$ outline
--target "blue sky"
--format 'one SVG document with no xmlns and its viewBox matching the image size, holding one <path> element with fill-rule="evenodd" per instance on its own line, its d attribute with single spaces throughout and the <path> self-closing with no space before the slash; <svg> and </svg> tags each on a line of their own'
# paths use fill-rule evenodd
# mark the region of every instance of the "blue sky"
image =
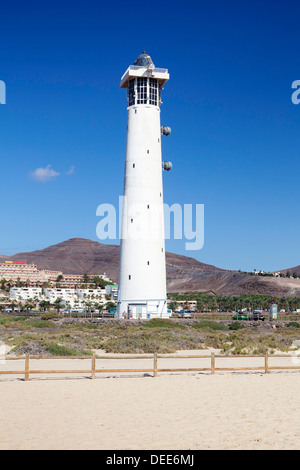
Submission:
<svg viewBox="0 0 300 470">
<path fill-rule="evenodd" d="M 292 103 L 292 82 L 300 79 L 299 53 L 300 35 L 299 21 L 300 5 L 298 0 L 272 1 L 228 0 L 143 2 L 134 0 L 122 1 L 12 1 L 1 4 L 0 55 L 0 79 L 7 84 L 7 105 L 0 105 L 1 211 L 0 253 L 6 255 L 38 249 L 75 237 L 97 240 L 96 229 L 97 224 L 96 209 L 102 203 L 118 204 L 118 197 L 122 195 L 127 123 L 126 94 L 119 86 L 121 75 L 145 47 L 156 66 L 169 68 L 170 78 L 163 91 L 162 124 L 172 127 L 172 135 L 163 139 L 163 159 L 173 161 L 173 171 L 164 174 L 164 195 L 166 204 L 205 204 L 205 244 L 200 251 L 185 251 L 185 240 L 168 240 L 166 250 L 186 255 L 222 268 L 247 270 L 262 269 L 271 271 L 299 265 L 299 236 L 300 232 L 299 201 L 300 106 Z M 48 181 L 36 181 L 31 173 L 40 168 L 54 172 Z"/>
</svg>

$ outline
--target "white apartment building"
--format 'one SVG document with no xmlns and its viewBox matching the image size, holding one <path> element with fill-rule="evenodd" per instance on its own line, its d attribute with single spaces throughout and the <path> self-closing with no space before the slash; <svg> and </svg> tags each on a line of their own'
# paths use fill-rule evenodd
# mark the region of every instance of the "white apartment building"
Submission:
<svg viewBox="0 0 300 470">
<path fill-rule="evenodd" d="M 49 285 L 55 285 L 58 281 L 58 276 L 62 276 L 62 278 L 59 282 L 60 285 L 72 288 L 76 288 L 84 283 L 84 276 L 81 274 L 65 274 L 60 271 L 51 270 L 47 269 L 39 270 L 35 264 L 29 264 L 25 261 L 12 261 L 8 260 L 0 263 L 0 280 L 4 279 L 12 285 L 21 282 L 28 287 L 43 286 L 45 282 Z M 88 275 L 92 279 L 97 276 L 108 282 L 112 282 L 105 273 L 98 275 Z"/>
<path fill-rule="evenodd" d="M 72 308 L 77 307 L 81 308 L 81 307 L 85 306 L 84 302 L 90 302 L 91 304 L 100 303 L 105 304 L 105 289 L 84 289 L 62 288 L 48 288 L 44 290 L 46 300 L 48 300 L 52 303 L 56 301 L 60 297 L 65 304 L 69 304 Z"/>
<path fill-rule="evenodd" d="M 9 282 L 14 282 L 21 281 L 25 283 L 31 284 L 35 284 L 42 281 L 42 277 L 35 264 L 27 264 L 21 261 L 17 262 L 5 261 L 4 263 L 0 263 L 0 279 L 5 279 Z"/>
<path fill-rule="evenodd" d="M 53 303 L 59 298 L 61 299 L 63 303 L 68 304 L 73 308 L 77 299 L 76 293 L 75 289 L 71 288 L 64 288 L 66 289 L 58 288 L 46 288 L 48 289 L 44 289 L 44 299 L 42 300 L 46 300 L 52 303 Z"/>
<path fill-rule="evenodd" d="M 84 275 L 80 274 L 63 274 L 63 278 L 60 282 L 61 285 L 66 286 L 78 286 L 84 284 Z M 108 282 L 112 282 L 105 273 L 104 274 L 98 275 L 89 275 L 87 276 L 91 279 L 90 283 L 92 283 L 92 280 L 94 277 L 98 277 Z M 86 283 L 89 284 L 89 282 Z"/>
<path fill-rule="evenodd" d="M 42 295 L 42 288 L 34 288 L 30 287 L 26 288 L 19 288 L 13 287 L 11 288 L 10 289 L 10 297 L 12 300 L 21 301 L 31 299 L 35 299 L 40 301 L 43 300 Z"/>
<path fill-rule="evenodd" d="M 20 282 L 24 283 L 28 286 L 34 287 L 38 284 L 42 285 L 41 284 L 45 282 L 55 282 L 58 276 L 63 274 L 59 271 L 45 270 L 39 270 L 35 264 L 28 264 L 24 261 L 6 261 L 0 264 L 0 279 L 4 279 L 8 282 L 15 283 Z"/>
<path fill-rule="evenodd" d="M 77 289 L 76 292 L 77 295 L 80 300 L 90 301 L 96 303 L 101 303 L 105 302 L 105 298 L 106 290 L 104 289 Z"/>
<path fill-rule="evenodd" d="M 106 303 L 105 295 L 107 290 L 103 289 L 85 289 L 63 288 L 42 288 L 20 287 L 22 288 L 15 287 L 10 288 L 10 297 L 12 300 L 21 301 L 32 299 L 38 302 L 45 300 L 54 303 L 59 297 L 65 305 L 74 308 L 76 307 L 81 308 L 85 307 L 85 302 L 104 304 Z"/>
</svg>

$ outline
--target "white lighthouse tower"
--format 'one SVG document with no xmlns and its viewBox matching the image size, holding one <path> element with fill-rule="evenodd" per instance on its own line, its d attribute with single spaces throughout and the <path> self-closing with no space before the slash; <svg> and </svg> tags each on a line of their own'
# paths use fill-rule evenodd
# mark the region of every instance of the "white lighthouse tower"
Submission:
<svg viewBox="0 0 300 470">
<path fill-rule="evenodd" d="M 168 69 L 155 68 L 150 56 L 143 52 L 126 71 L 121 79 L 120 88 L 127 88 L 128 111 L 127 140 L 121 236 L 121 242 L 117 315 L 120 318 L 129 316 L 133 318 L 165 318 L 170 316 L 167 311 L 165 245 L 163 203 L 163 194 L 162 173 L 163 169 L 168 170 L 172 167 L 171 162 L 162 162 L 161 139 L 163 134 L 167 135 L 172 131 L 167 127 L 161 127 L 160 116 L 160 96 L 163 86 L 169 79 Z"/>
</svg>

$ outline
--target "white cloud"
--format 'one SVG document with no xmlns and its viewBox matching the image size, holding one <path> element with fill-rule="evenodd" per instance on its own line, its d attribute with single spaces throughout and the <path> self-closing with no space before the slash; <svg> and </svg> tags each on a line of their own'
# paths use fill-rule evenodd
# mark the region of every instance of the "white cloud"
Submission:
<svg viewBox="0 0 300 470">
<path fill-rule="evenodd" d="M 65 173 L 68 175 L 70 175 L 74 173 L 75 171 L 75 167 L 73 164 L 68 171 Z"/>
<path fill-rule="evenodd" d="M 51 165 L 47 165 L 47 167 L 43 168 L 38 168 L 31 173 L 32 178 L 37 181 L 41 182 L 45 182 L 50 180 L 60 175 L 60 174 L 61 173 L 57 172 L 51 168 Z"/>
</svg>

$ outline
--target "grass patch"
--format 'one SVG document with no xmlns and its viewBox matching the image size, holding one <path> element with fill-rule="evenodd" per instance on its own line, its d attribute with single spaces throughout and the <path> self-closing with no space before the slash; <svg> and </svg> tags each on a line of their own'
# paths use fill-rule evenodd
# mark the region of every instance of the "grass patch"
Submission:
<svg viewBox="0 0 300 470">
<path fill-rule="evenodd" d="M 28 321 L 25 323 L 35 328 L 55 328 L 56 326 L 55 324 L 47 320 L 30 320 L 32 321 Z"/>
<path fill-rule="evenodd" d="M 230 328 L 219 322 L 211 320 L 200 320 L 191 325 L 185 325 L 177 321 L 165 319 L 153 319 L 143 323 L 135 324 L 123 324 L 113 323 L 99 324 L 81 320 L 75 323 L 60 322 L 59 326 L 49 319 L 35 316 L 19 317 L 11 315 L 0 315 L 1 341 L 17 349 L 28 347 L 33 344 L 36 350 L 40 349 L 43 356 L 43 349 L 54 356 L 67 356 L 90 355 L 90 351 L 94 349 L 103 349 L 108 352 L 119 353 L 171 353 L 180 350 L 215 348 L 220 350 L 225 354 L 263 354 L 267 351 L 288 351 L 291 347 L 293 341 L 299 339 L 300 322 L 290 322 L 289 327 L 285 325 L 275 329 L 269 328 L 245 327 L 242 322 L 231 322 Z"/>
<path fill-rule="evenodd" d="M 165 319 L 152 319 L 142 325 L 142 326 L 146 328 L 177 328 L 182 329 L 186 328 L 185 326 L 175 322 L 171 320 Z"/>
<path fill-rule="evenodd" d="M 15 324 L 18 323 L 20 323 L 18 324 L 24 323 L 25 319 L 24 317 L 16 317 L 8 315 L 1 315 L 0 320 L 0 326 L 2 326 L 8 328 L 11 326 L 12 327 L 17 327 L 19 326 Z"/>
<path fill-rule="evenodd" d="M 7 328 L 29 329 L 36 328 L 52 328 L 56 326 L 53 322 L 51 322 L 46 319 L 39 318 L 35 319 L 34 317 L 1 316 L 0 319 L 0 326 Z"/>
<path fill-rule="evenodd" d="M 194 328 L 205 330 L 211 330 L 215 331 L 222 330 L 228 330 L 228 327 L 220 323 L 214 321 L 204 320 L 202 321 L 201 321 L 192 325 L 193 329 Z"/>
<path fill-rule="evenodd" d="M 155 352 L 160 353 L 171 353 L 184 349 L 199 349 L 201 339 L 191 329 L 185 328 L 146 328 L 139 326 L 140 327 L 130 328 L 126 331 L 122 331 L 117 335 L 107 337 L 101 341 L 100 348 L 112 353 L 136 353 L 134 354 L 144 353 L 151 354 Z"/>
<path fill-rule="evenodd" d="M 69 347 L 65 346 L 55 343 L 49 343 L 45 348 L 48 352 L 54 356 L 75 356 L 84 355 L 84 353 L 78 351 L 74 348 Z"/>
</svg>

